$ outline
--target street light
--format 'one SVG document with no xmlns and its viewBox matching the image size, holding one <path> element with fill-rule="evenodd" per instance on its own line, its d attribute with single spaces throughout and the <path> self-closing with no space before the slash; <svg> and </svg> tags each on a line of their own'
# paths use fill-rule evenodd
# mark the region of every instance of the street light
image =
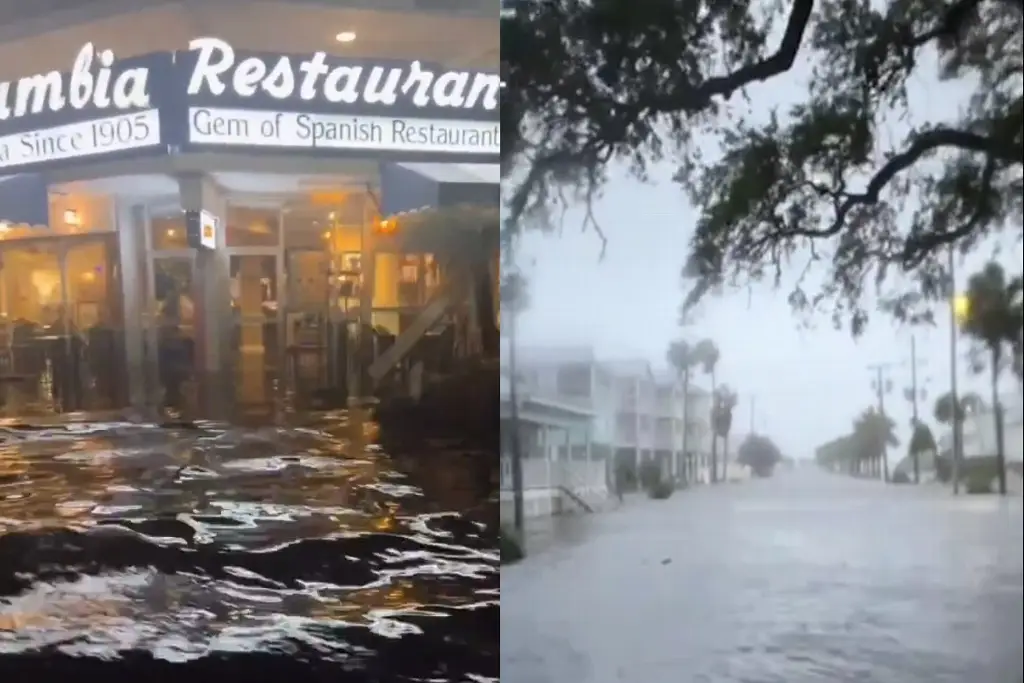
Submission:
<svg viewBox="0 0 1024 683">
<path fill-rule="evenodd" d="M 962 433 L 960 415 L 960 401 L 958 393 L 958 328 L 966 319 L 970 311 L 970 300 L 964 295 L 958 295 L 956 291 L 955 262 L 954 244 L 950 244 L 948 250 L 948 282 L 947 295 L 950 309 L 949 342 L 951 385 L 950 391 L 953 408 L 952 430 L 953 444 L 951 469 L 953 482 L 953 495 L 959 495 L 960 464 L 962 445 Z"/>
<path fill-rule="evenodd" d="M 952 313 L 954 321 L 958 327 L 963 327 L 967 320 L 971 309 L 969 296 L 962 294 L 958 294 L 954 293 L 952 297 Z"/>
</svg>

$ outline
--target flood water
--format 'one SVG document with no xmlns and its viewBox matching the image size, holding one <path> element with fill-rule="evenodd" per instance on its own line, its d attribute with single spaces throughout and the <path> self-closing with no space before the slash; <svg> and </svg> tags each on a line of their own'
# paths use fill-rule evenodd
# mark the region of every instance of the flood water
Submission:
<svg viewBox="0 0 1024 683">
<path fill-rule="evenodd" d="M 493 526 L 496 459 L 451 443 L 423 442 L 399 454 L 381 448 L 375 423 L 346 411 L 247 427 L 210 423 L 160 425 L 132 419 L 13 424 L 0 427 L 0 680 L 59 680 L 104 675 L 106 680 L 203 674 L 255 681 L 302 675 L 302 681 L 497 681 L 499 562 Z"/>
<path fill-rule="evenodd" d="M 894 486 L 811 471 L 779 474 L 771 479 L 696 488 L 657 502 L 638 495 L 614 512 L 577 516 L 554 530 L 549 547 L 502 571 L 501 650 L 503 683 L 1021 683 L 1024 622 L 1022 499 L 993 496 L 953 496 L 944 486 Z"/>
</svg>

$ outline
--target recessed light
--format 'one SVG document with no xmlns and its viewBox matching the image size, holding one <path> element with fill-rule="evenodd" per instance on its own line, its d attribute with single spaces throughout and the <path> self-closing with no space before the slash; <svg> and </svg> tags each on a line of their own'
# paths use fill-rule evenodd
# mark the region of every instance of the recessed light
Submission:
<svg viewBox="0 0 1024 683">
<path fill-rule="evenodd" d="M 351 31 L 344 31 L 339 33 L 335 37 L 336 41 L 342 43 L 348 43 L 353 42 L 356 38 L 356 33 Z"/>
</svg>

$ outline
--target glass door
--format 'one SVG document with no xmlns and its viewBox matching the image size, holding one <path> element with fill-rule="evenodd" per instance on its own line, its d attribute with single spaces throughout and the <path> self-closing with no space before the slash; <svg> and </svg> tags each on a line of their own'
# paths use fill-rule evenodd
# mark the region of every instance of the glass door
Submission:
<svg viewBox="0 0 1024 683">
<path fill-rule="evenodd" d="M 188 251 L 183 253 L 165 252 L 154 254 L 151 264 L 152 281 L 149 314 L 152 324 L 146 324 L 147 344 L 156 362 L 147 364 L 147 372 L 151 373 L 148 384 L 152 387 L 158 387 L 163 396 L 162 404 L 180 409 L 193 377 L 196 343 L 195 304 L 193 298 L 194 268 L 194 254 Z"/>
<path fill-rule="evenodd" d="M 7 383 L 18 389 L 20 394 L 16 400 L 7 395 L 5 401 L 7 411 L 16 413 L 37 400 L 43 401 L 42 410 L 56 409 L 62 401 L 61 391 L 66 385 L 67 368 L 54 366 L 54 357 L 64 355 L 59 353 L 65 320 L 65 299 L 62 260 L 58 242 L 54 239 L 28 239 L 7 245 L 0 253 L 0 317 L 3 321 L 4 353 L 2 360 Z"/>
<path fill-rule="evenodd" d="M 82 366 L 79 375 L 86 390 L 83 396 L 85 406 L 91 408 L 113 408 L 125 405 L 127 398 L 126 371 L 121 286 L 118 249 L 114 237 L 110 235 L 69 244 L 64 257 L 64 276 L 67 301 L 66 307 L 69 326 L 85 344 L 77 360 Z"/>
<path fill-rule="evenodd" d="M 235 253 L 230 256 L 231 294 L 233 322 L 231 347 L 236 353 L 234 366 L 239 380 L 238 400 L 243 403 L 265 403 L 271 396 L 275 388 L 281 355 L 280 330 L 280 307 L 278 285 L 278 260 L 276 252 L 264 253 Z"/>
<path fill-rule="evenodd" d="M 285 250 L 287 287 L 287 310 L 285 314 L 285 341 L 289 372 L 289 386 L 301 393 L 317 388 L 326 378 L 330 342 L 331 308 L 334 288 L 332 282 L 330 253 L 322 249 L 291 248 Z"/>
</svg>

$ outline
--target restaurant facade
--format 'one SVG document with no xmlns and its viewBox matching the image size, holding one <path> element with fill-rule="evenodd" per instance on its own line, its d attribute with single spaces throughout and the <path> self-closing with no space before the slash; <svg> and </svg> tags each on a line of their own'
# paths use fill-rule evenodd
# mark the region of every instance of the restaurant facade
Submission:
<svg viewBox="0 0 1024 683">
<path fill-rule="evenodd" d="M 486 230 L 497 230 L 499 131 L 498 22 L 483 11 L 376 10 L 315 3 L 234 1 L 203 3 L 135 3 L 135 11 L 84 12 L 95 3 L 83 3 L 66 23 L 50 22 L 45 32 L 8 20 L 0 31 L 0 347 L 8 385 L 48 374 L 52 390 L 70 372 L 86 386 L 48 399 L 64 410 L 83 407 L 116 376 L 124 391 L 111 390 L 110 404 L 147 403 L 164 388 L 170 365 L 184 362 L 161 352 L 168 319 L 188 344 L 188 374 L 239 400 L 261 400 L 305 382 L 353 386 L 353 339 L 365 346 L 366 330 L 390 339 L 390 346 L 409 348 L 462 299 L 448 289 L 442 255 L 403 245 L 404 225 L 421 216 L 471 208 Z M 56 360 L 25 361 L 26 329 L 40 337 L 81 339 L 74 367 L 55 369 Z"/>
</svg>

